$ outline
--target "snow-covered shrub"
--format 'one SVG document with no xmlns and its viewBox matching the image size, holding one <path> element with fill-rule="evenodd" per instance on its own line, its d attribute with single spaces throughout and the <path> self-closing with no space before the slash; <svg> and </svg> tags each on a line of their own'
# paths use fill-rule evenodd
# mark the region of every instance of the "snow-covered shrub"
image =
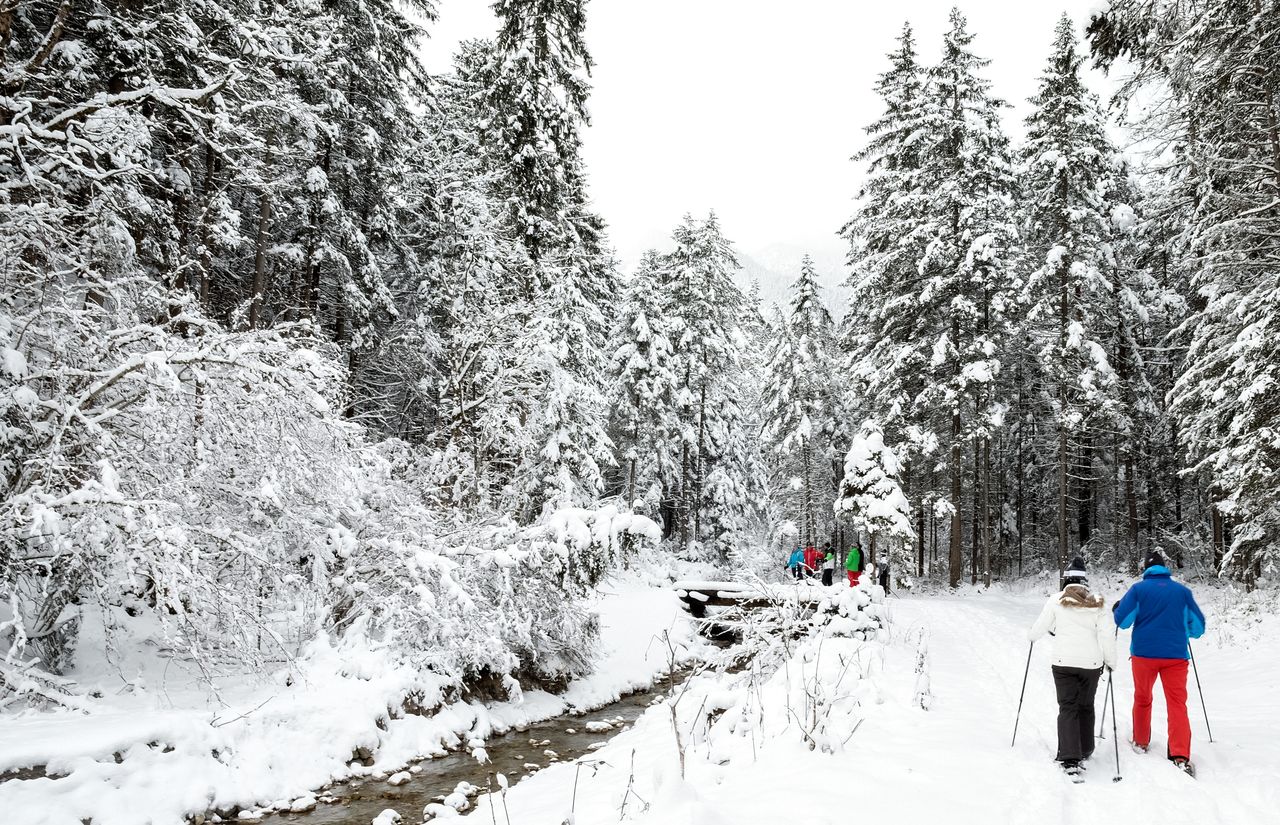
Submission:
<svg viewBox="0 0 1280 825">
<path fill-rule="evenodd" d="M 534 525 L 450 519 L 432 501 L 414 462 L 396 459 L 405 444 L 369 445 L 363 429 L 344 418 L 346 379 L 334 348 L 315 339 L 305 323 L 233 334 L 211 324 L 186 307 L 167 307 L 147 281 L 118 280 L 101 305 L 69 292 L 21 315 L 0 314 L 4 361 L 0 365 L 0 470 L 0 633 L 6 673 L 65 670 L 71 662 L 80 622 L 103 620 L 108 635 L 153 632 L 163 654 L 187 657 L 209 674 L 240 669 L 263 673 L 298 656 L 318 634 L 343 635 L 356 627 L 398 650 L 405 662 L 460 686 L 473 679 L 522 677 L 558 682 L 588 669 L 596 621 L 581 605 L 583 596 L 621 556 L 659 538 L 654 522 L 612 508 L 556 510 Z"/>
<path fill-rule="evenodd" d="M 697 711 L 690 717 L 687 709 L 679 720 L 679 730 L 689 732 L 684 747 L 705 749 L 712 762 L 727 763 L 738 753 L 752 753 L 775 740 L 788 740 L 825 753 L 839 753 L 849 745 L 869 708 L 880 701 L 880 691 L 873 678 L 883 667 L 884 620 L 882 594 L 879 588 L 864 586 L 845 590 L 820 602 L 815 613 L 798 604 L 789 609 L 782 601 L 772 607 L 754 611 L 743 618 L 744 623 L 758 621 L 769 628 L 767 633 L 754 634 L 757 655 L 712 679 L 694 679 L 690 690 L 704 693 L 682 700 L 685 707 Z M 750 748 L 741 746 L 750 739 Z"/>
</svg>

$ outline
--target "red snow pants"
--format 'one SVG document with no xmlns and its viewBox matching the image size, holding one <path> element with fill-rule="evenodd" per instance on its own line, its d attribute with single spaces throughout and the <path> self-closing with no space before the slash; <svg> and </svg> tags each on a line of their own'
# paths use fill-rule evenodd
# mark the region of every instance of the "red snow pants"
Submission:
<svg viewBox="0 0 1280 825">
<path fill-rule="evenodd" d="M 850 586 L 853 587 L 858 585 L 861 573 L 860 571 L 847 571 L 847 574 Z"/>
<path fill-rule="evenodd" d="M 1134 681 L 1133 738 L 1135 744 L 1145 746 L 1150 743 L 1154 680 L 1159 676 L 1164 693 L 1168 722 L 1168 757 L 1190 758 L 1191 735 L 1187 707 L 1188 694 L 1187 689 L 1188 660 L 1153 658 L 1133 656 L 1131 660 Z"/>
</svg>

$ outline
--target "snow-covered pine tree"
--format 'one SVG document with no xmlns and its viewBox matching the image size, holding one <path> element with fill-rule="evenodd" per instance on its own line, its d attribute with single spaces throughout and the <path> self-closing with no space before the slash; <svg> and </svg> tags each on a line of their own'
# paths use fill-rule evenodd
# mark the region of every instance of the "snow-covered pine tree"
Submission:
<svg viewBox="0 0 1280 825">
<path fill-rule="evenodd" d="M 513 230 L 526 255 L 518 270 L 516 302 L 524 304 L 527 317 L 518 349 L 534 354 L 527 382 L 533 389 L 517 419 L 536 423 L 529 436 L 531 449 L 514 457 L 516 509 L 530 518 L 557 504 L 580 503 L 603 494 L 602 466 L 612 461 L 604 396 L 606 315 L 604 308 L 616 279 L 616 265 L 606 247 L 603 221 L 591 212 L 585 194 L 585 173 L 580 156 L 581 132 L 587 121 L 588 73 L 592 65 L 584 41 L 585 19 L 583 0 L 539 0 L 533 3 L 501 0 L 493 5 L 501 26 L 486 62 L 472 74 L 482 84 L 480 126 L 490 165 L 497 173 L 497 192 L 506 204 Z M 547 395 L 558 399 L 550 410 L 538 404 Z"/>
<path fill-rule="evenodd" d="M 825 506 L 834 491 L 830 468 L 835 449 L 833 442 L 836 430 L 836 385 L 831 379 L 834 369 L 834 321 L 821 296 L 821 289 L 811 257 L 805 254 L 799 275 L 791 287 L 792 295 L 789 313 L 779 318 L 766 369 L 764 389 L 762 438 L 776 461 L 774 490 L 783 498 L 783 511 L 800 525 L 800 539 L 804 544 L 817 546 L 832 533 Z M 799 489 L 791 489 L 789 479 L 799 479 Z"/>
<path fill-rule="evenodd" d="M 1277 426 L 1277 378 L 1280 296 L 1272 281 L 1280 262 L 1280 217 L 1275 208 L 1275 194 L 1280 185 L 1280 22 L 1274 3 L 1213 0 L 1192 6 L 1160 1 L 1117 0 L 1090 22 L 1089 33 L 1095 57 L 1105 68 L 1126 57 L 1137 70 L 1121 92 L 1129 100 L 1154 88 L 1169 96 L 1169 104 L 1151 108 L 1137 124 L 1142 134 L 1176 146 L 1172 156 L 1184 230 L 1177 245 L 1193 269 L 1191 285 L 1195 299 L 1184 328 L 1189 344 L 1186 361 L 1171 396 L 1182 439 L 1195 469 L 1208 476 L 1215 551 L 1222 554 L 1221 570 L 1249 583 L 1273 573 L 1280 559 L 1280 496 L 1275 469 L 1280 461 L 1273 434 Z"/>
<path fill-rule="evenodd" d="M 990 83 L 979 74 L 987 63 L 970 49 L 974 38 L 962 13 L 953 9 L 940 62 L 923 71 L 917 67 L 911 31 L 906 29 L 877 88 L 886 101 L 886 115 L 871 128 L 872 140 L 865 154 L 873 172 L 860 197 L 859 210 L 844 232 L 851 241 L 851 312 L 844 324 L 853 375 L 863 376 L 851 401 L 875 411 L 922 456 L 946 449 L 933 468 L 944 470 L 950 480 L 950 583 L 958 585 L 963 566 L 964 510 L 972 506 L 971 571 L 975 581 L 990 552 L 990 437 L 1003 418 L 996 380 L 1009 331 L 1007 319 L 1015 298 L 1010 258 L 1017 239 L 1010 207 L 1016 185 L 999 116 L 1005 105 L 990 94 Z M 965 502 L 964 484 L 969 466 L 973 468 L 972 501 Z M 965 461 L 965 446 L 972 446 L 972 465 Z"/>
<path fill-rule="evenodd" d="M 911 559 L 911 544 L 915 537 L 910 504 L 901 486 L 901 464 L 894 450 L 885 443 L 883 431 L 874 420 L 868 418 L 854 435 L 848 452 L 844 460 L 843 474 L 833 505 L 835 518 L 849 521 L 853 529 L 870 537 L 872 560 L 879 551 L 889 556 L 891 569 L 909 570 Z"/>
<path fill-rule="evenodd" d="M 741 412 L 741 343 L 738 325 L 742 296 L 732 278 L 739 265 L 728 240 L 723 236 L 714 212 L 700 222 L 687 215 L 673 235 L 675 249 L 664 257 L 661 283 L 664 297 L 664 313 L 672 319 L 677 386 L 676 401 L 680 442 L 679 476 L 668 485 L 681 545 L 687 548 L 703 537 L 702 519 L 707 502 L 705 480 L 730 455 L 720 452 L 739 442 L 731 438 L 743 428 Z M 717 495 L 710 502 L 716 509 L 739 508 L 745 512 L 753 506 L 751 500 Z M 724 511 L 716 518 L 721 524 L 736 520 Z"/>
<path fill-rule="evenodd" d="M 565 215 L 581 198 L 581 171 L 579 157 L 582 129 L 587 122 L 588 74 L 593 66 L 585 41 L 585 0 L 497 0 L 493 7 L 501 23 L 492 57 L 483 126 L 485 137 L 503 172 L 503 186 L 516 231 L 535 267 L 548 252 L 569 241 Z M 534 271 L 525 286 L 530 295 L 542 284 L 543 275 Z"/>
<path fill-rule="evenodd" d="M 611 374 L 617 385 L 614 411 L 617 443 L 623 472 L 622 491 L 624 500 L 647 514 L 656 514 L 662 495 L 662 479 L 674 475 L 680 454 L 671 448 L 677 429 L 674 417 L 677 380 L 674 367 L 669 318 L 663 315 L 659 282 L 661 259 L 657 251 L 649 250 L 642 258 L 627 287 L 619 320 L 612 339 L 617 347 L 613 357 Z"/>
<path fill-rule="evenodd" d="M 1027 338 L 1034 354 L 1034 375 L 1022 378 L 1045 386 L 1043 418 L 1056 443 L 1038 445 L 1043 454 L 1054 454 L 1056 497 L 1058 566 L 1061 570 L 1077 548 L 1070 547 L 1073 536 L 1080 546 L 1090 542 L 1090 502 L 1110 433 L 1128 431 L 1129 417 L 1122 401 L 1121 379 L 1116 374 L 1116 359 L 1137 343 L 1125 331 L 1126 317 L 1143 310 L 1120 303 L 1128 295 L 1117 256 L 1122 238 L 1112 220 L 1128 221 L 1132 213 L 1126 167 L 1107 135 L 1105 118 L 1097 101 L 1082 82 L 1074 23 L 1064 14 L 1055 31 L 1052 51 L 1027 121 L 1027 139 L 1020 151 L 1023 194 L 1021 198 L 1027 273 L 1025 288 Z"/>
<path fill-rule="evenodd" d="M 591 327 L 604 325 L 597 306 L 582 294 L 577 273 L 551 270 L 550 287 L 534 309 L 533 321 L 515 345 L 535 353 L 533 363 L 538 378 L 533 396 L 527 400 L 533 450 L 515 472 L 520 512 L 526 522 L 561 507 L 583 507 L 595 504 L 604 493 L 604 470 L 614 462 L 613 447 L 606 430 L 607 412 L 597 348 L 591 346 Z M 562 264 L 568 269 L 575 265 L 571 259 Z"/>
<path fill-rule="evenodd" d="M 900 310 L 909 301 L 920 278 L 918 265 L 928 239 L 923 235 L 926 186 L 921 170 L 921 155 L 924 149 L 924 75 L 917 59 L 913 30 L 907 23 L 898 39 L 898 49 L 889 54 L 890 68 L 880 76 L 875 88 L 884 105 L 884 114 L 866 128 L 868 142 L 853 158 L 867 165 L 855 215 L 840 231 L 850 246 L 848 261 L 852 271 L 845 284 L 850 290 L 850 309 L 841 322 L 841 343 L 847 354 L 849 407 L 862 403 L 879 410 L 891 428 L 910 422 L 907 411 L 922 388 L 921 358 L 913 358 L 909 348 L 915 337 L 911 313 Z"/>
</svg>

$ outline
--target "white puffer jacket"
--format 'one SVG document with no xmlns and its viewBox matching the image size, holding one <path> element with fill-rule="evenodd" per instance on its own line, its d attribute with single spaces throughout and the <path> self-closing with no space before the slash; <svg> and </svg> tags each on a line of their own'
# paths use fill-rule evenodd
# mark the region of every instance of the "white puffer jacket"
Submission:
<svg viewBox="0 0 1280 825">
<path fill-rule="evenodd" d="M 1091 593 L 1084 585 L 1071 584 L 1050 598 L 1029 633 L 1029 639 L 1034 642 L 1053 632 L 1053 664 L 1057 666 L 1087 669 L 1096 669 L 1103 666 L 1114 667 L 1116 660 L 1115 624 L 1110 610 L 1104 608 L 1104 598 Z"/>
</svg>

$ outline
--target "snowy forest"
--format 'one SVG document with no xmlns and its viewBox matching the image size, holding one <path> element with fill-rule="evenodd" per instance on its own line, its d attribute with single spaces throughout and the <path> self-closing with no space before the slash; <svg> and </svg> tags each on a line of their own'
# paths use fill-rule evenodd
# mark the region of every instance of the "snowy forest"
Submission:
<svg viewBox="0 0 1280 825">
<path fill-rule="evenodd" d="M 586 0 L 496 0 L 493 37 L 463 42 L 449 73 L 430 73 L 420 58 L 438 13 L 431 0 L 0 0 L 0 705 L 0 712 L 93 712 L 102 695 L 80 689 L 83 662 L 180 661 L 205 691 L 226 689 L 228 676 L 333 667 L 332 678 L 395 665 L 395 690 L 430 708 L 465 694 L 508 700 L 535 689 L 557 693 L 595 671 L 608 646 L 591 603 L 618 571 L 699 570 L 701 578 L 779 580 L 793 546 L 855 547 L 893 572 L 896 589 L 942 592 L 1061 573 L 1076 555 L 1115 575 L 1136 574 L 1154 549 L 1176 570 L 1248 592 L 1268 587 L 1280 557 L 1280 484 L 1276 484 L 1280 321 L 1280 7 L 1270 0 L 1112 0 L 1086 21 L 1064 15 L 1055 30 L 1024 33 L 1044 45 L 1037 92 L 1019 129 L 993 87 L 981 35 L 956 8 L 937 42 L 904 25 L 869 77 L 881 104 L 847 151 L 862 173 L 842 228 L 848 306 L 830 301 L 812 258 L 794 261 L 788 304 L 765 305 L 759 284 L 742 283 L 736 248 L 711 204 L 692 204 L 664 246 L 624 262 L 592 202 L 584 154 L 593 64 Z M 1110 74 L 1118 93 L 1089 88 L 1090 66 Z"/>
</svg>

